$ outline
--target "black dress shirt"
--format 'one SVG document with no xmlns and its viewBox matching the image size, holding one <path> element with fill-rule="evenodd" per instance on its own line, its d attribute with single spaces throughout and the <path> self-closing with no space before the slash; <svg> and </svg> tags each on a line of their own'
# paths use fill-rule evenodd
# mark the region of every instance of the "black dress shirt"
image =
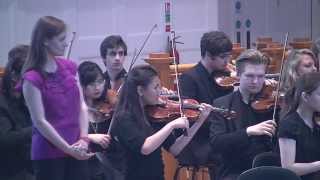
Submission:
<svg viewBox="0 0 320 180">
<path fill-rule="evenodd" d="M 272 119 L 273 112 L 271 111 L 264 113 L 255 112 L 251 106 L 243 102 L 240 90 L 237 91 L 223 97 L 216 99 L 213 104 L 216 107 L 224 108 L 235 111 L 237 113 L 235 118 L 228 119 L 217 113 L 212 113 L 212 123 L 210 129 L 210 141 L 213 152 L 222 155 L 222 160 L 217 173 L 217 180 L 226 179 L 236 179 L 238 175 L 252 167 L 252 162 L 255 156 L 263 152 L 272 151 L 273 145 L 270 137 L 266 136 L 248 136 L 246 132 L 247 127 L 255 125 L 264 121 Z"/>
</svg>

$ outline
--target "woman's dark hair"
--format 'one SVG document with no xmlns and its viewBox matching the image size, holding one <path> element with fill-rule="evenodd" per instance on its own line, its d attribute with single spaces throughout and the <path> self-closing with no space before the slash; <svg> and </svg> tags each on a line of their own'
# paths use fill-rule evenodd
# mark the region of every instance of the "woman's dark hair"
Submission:
<svg viewBox="0 0 320 180">
<path fill-rule="evenodd" d="M 10 96 L 12 90 L 17 82 L 17 81 L 21 79 L 21 71 L 22 67 L 26 60 L 30 47 L 27 45 L 17 45 L 9 51 L 8 56 L 8 61 L 5 68 L 5 72 L 2 81 L 2 91 L 5 96 Z"/>
<path fill-rule="evenodd" d="M 297 109 L 300 103 L 300 98 L 303 92 L 310 94 L 320 86 L 320 72 L 313 72 L 311 73 L 307 73 L 299 77 L 295 83 L 295 86 L 288 91 L 285 96 L 286 102 L 289 108 L 288 109 L 288 113 L 295 112 Z M 288 101 L 289 98 L 292 101 Z"/>
<path fill-rule="evenodd" d="M 91 83 L 97 80 L 97 79 L 100 75 L 103 79 L 103 73 L 101 69 L 96 63 L 88 61 L 84 61 L 86 62 L 81 63 L 78 68 L 78 72 L 81 86 L 84 87 L 88 86 Z"/>
<path fill-rule="evenodd" d="M 148 126 L 148 124 L 144 115 L 144 108 L 141 102 L 137 89 L 138 86 L 145 88 L 150 84 L 154 77 L 158 76 L 157 72 L 152 66 L 148 65 L 139 65 L 137 66 L 136 66 L 129 72 L 127 77 L 122 87 L 121 88 L 117 106 L 116 109 L 114 116 L 115 114 L 116 121 L 120 121 L 122 120 L 117 118 L 118 116 L 127 112 L 128 112 L 136 117 L 133 118 L 135 119 L 139 122 L 137 122 L 142 128 Z"/>
<path fill-rule="evenodd" d="M 44 64 L 47 62 L 47 52 L 46 47 L 44 43 L 46 39 L 51 39 L 61 33 L 66 31 L 66 27 L 65 23 L 61 20 L 55 17 L 51 16 L 44 16 L 39 19 L 36 24 L 33 30 L 31 40 L 30 51 L 27 59 L 26 62 L 23 67 L 22 72 L 23 73 L 24 73 L 29 70 L 35 70 L 39 72 L 43 75 L 45 76 L 45 73 L 43 69 Z"/>
</svg>

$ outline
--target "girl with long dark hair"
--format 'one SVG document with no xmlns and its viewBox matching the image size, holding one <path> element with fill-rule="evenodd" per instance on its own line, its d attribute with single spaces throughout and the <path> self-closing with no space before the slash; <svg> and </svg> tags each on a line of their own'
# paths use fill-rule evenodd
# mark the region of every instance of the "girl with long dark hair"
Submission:
<svg viewBox="0 0 320 180">
<path fill-rule="evenodd" d="M 141 65 L 136 67 L 135 67 L 129 72 L 126 80 L 121 89 L 115 114 L 115 121 L 113 126 L 111 135 L 121 143 L 126 150 L 127 169 L 125 179 L 146 180 L 163 180 L 163 167 L 161 155 L 161 147 L 164 147 L 177 156 L 177 151 L 174 151 L 178 144 L 187 141 L 188 141 L 188 136 L 181 136 L 176 141 L 172 132 L 176 129 L 183 129 L 188 128 L 189 124 L 186 117 L 182 117 L 178 118 L 164 125 L 163 127 L 157 128 L 149 121 L 149 117 L 147 116 L 146 107 L 150 105 L 155 105 L 159 103 L 159 97 L 161 90 L 160 80 L 155 69 L 148 65 Z M 203 111 L 201 120 L 198 123 L 206 119 L 210 111 L 209 105 L 202 104 Z M 190 139 L 192 136 L 190 133 Z"/>
</svg>

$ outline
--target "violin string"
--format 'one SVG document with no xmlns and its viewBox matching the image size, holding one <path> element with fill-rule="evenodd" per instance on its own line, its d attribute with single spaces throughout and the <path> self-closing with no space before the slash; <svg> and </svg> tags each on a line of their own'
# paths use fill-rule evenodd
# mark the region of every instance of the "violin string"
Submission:
<svg viewBox="0 0 320 180">
<path fill-rule="evenodd" d="M 280 89 L 280 85 L 282 81 L 283 75 L 282 76 L 283 68 L 284 60 L 285 56 L 285 52 L 287 44 L 289 32 L 287 32 L 285 38 L 284 44 L 282 57 L 281 62 L 279 82 L 278 81 L 277 87 L 275 99 L 273 113 L 273 119 L 275 122 L 276 109 L 277 109 L 276 105 L 277 107 L 279 93 Z"/>
</svg>

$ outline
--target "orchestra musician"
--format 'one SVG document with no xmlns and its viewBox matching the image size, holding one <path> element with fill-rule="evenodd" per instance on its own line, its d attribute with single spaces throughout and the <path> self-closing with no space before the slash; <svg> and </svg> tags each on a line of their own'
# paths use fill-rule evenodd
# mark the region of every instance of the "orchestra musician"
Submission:
<svg viewBox="0 0 320 180">
<path fill-rule="evenodd" d="M 283 70 L 282 81 L 280 84 L 280 92 L 285 95 L 284 102 L 282 106 L 281 113 L 281 117 L 287 113 L 288 111 L 289 105 L 291 101 L 291 95 L 286 93 L 294 86 L 294 84 L 298 78 L 302 75 L 307 73 L 314 72 L 318 69 L 316 68 L 317 60 L 314 54 L 310 50 L 306 49 L 300 49 L 298 50 L 292 50 L 289 54 L 287 59 L 284 64 Z"/>
<path fill-rule="evenodd" d="M 75 63 L 62 57 L 67 46 L 66 39 L 66 24 L 61 20 L 52 16 L 44 16 L 39 19 L 34 27 L 31 39 L 31 45 L 28 57 L 22 69 L 23 79 L 23 94 L 33 122 L 33 128 L 31 154 L 31 158 L 33 161 L 36 179 L 41 180 L 73 179 L 84 180 L 88 179 L 87 164 L 87 160 L 95 154 L 87 153 L 88 143 L 89 141 L 87 136 L 88 128 L 87 108 L 83 98 L 77 76 L 77 67 Z"/>
<path fill-rule="evenodd" d="M 92 151 L 96 151 L 101 154 L 98 156 L 90 159 L 89 164 L 90 175 L 92 179 L 97 179 L 119 180 L 123 179 L 125 168 L 123 157 L 123 150 L 115 140 L 110 138 L 112 137 L 108 133 L 108 131 L 112 117 L 113 112 L 115 107 L 109 100 L 110 96 L 104 93 L 104 89 L 105 83 L 104 75 L 100 67 L 95 63 L 89 61 L 85 61 L 79 65 L 78 71 L 81 85 L 83 90 L 84 97 L 88 107 L 89 121 L 89 131 L 88 137 L 90 141 L 89 149 Z"/>
<path fill-rule="evenodd" d="M 107 130 L 109 126 L 109 122 L 110 118 L 109 114 L 103 113 L 101 107 L 105 101 L 106 96 L 103 93 L 105 82 L 102 70 L 100 69 L 98 65 L 92 62 L 86 61 L 79 65 L 78 70 L 80 83 L 82 87 L 83 92 L 85 101 L 88 107 L 89 126 L 88 137 L 90 141 L 89 148 L 90 151 L 98 151 L 93 147 L 98 147 L 100 151 L 107 149 L 110 143 L 111 139 L 110 135 L 107 134 Z M 89 167 L 89 172 L 90 180 L 104 180 L 109 179 L 106 177 L 111 177 L 111 173 L 109 173 L 102 163 L 100 163 L 98 158 L 94 156 L 88 161 Z M 90 148 L 90 144 L 96 145 Z"/>
<path fill-rule="evenodd" d="M 122 85 L 124 78 L 127 73 L 123 66 L 123 64 L 127 55 L 127 46 L 121 36 L 117 35 L 110 35 L 104 39 L 100 45 L 100 55 L 106 68 L 106 72 L 104 73 L 105 81 L 105 85 L 106 89 L 112 89 L 116 91 L 118 91 L 119 87 Z"/>
<path fill-rule="evenodd" d="M 220 180 L 235 180 L 243 172 L 251 168 L 253 159 L 258 154 L 269 151 L 272 149 L 271 137 L 274 137 L 276 126 L 275 120 L 273 120 L 273 112 L 269 111 L 263 112 L 257 112 L 251 107 L 251 103 L 258 97 L 264 86 L 265 80 L 265 74 L 268 62 L 268 58 L 256 50 L 250 49 L 241 53 L 236 62 L 237 76 L 239 77 L 240 85 L 238 90 L 227 95 L 214 100 L 213 106 L 217 107 L 221 107 L 235 111 L 237 114 L 235 118 L 231 119 L 225 118 L 218 114 L 213 114 L 210 130 L 210 142 L 213 153 L 222 155 L 221 163 L 218 168 L 215 179 Z"/>
<path fill-rule="evenodd" d="M 320 152 L 319 148 L 320 144 L 319 140 L 320 136 L 320 129 L 319 122 L 316 122 L 314 118 L 314 112 L 320 112 L 320 72 L 311 72 L 298 77 L 293 88 L 291 89 L 289 94 L 292 94 L 291 99 L 292 103 L 290 104 L 289 111 L 280 121 L 278 133 L 281 161 L 282 167 L 290 170 L 294 172 L 304 180 L 312 180 L 319 179 L 319 174 L 317 177 L 315 173 L 320 171 Z"/>
<path fill-rule="evenodd" d="M 230 93 L 234 90 L 222 88 L 214 81 L 214 77 L 221 74 L 228 75 L 225 72 L 228 62 L 230 61 L 232 48 L 232 43 L 229 38 L 225 33 L 218 31 L 212 31 L 203 34 L 200 42 L 201 58 L 197 65 L 181 75 L 180 78 L 180 88 L 182 97 L 194 99 L 201 103 L 206 103 L 210 104 L 217 98 Z M 205 165 L 209 164 L 210 173 L 213 179 L 214 173 L 214 169 L 211 165 L 213 160 L 216 161 L 216 157 L 209 157 L 210 153 L 209 136 L 209 121 L 206 121 L 195 135 L 190 143 L 185 148 L 178 157 L 178 161 L 182 164 L 196 165 Z"/>
<path fill-rule="evenodd" d="M 117 107 L 114 114 L 115 118 L 111 133 L 123 146 L 126 150 L 125 158 L 127 162 L 127 171 L 125 175 L 126 180 L 132 179 L 147 180 L 163 180 L 164 178 L 163 165 L 161 155 L 161 147 L 164 147 L 175 155 L 180 152 L 176 151 L 179 144 L 189 140 L 187 136 L 181 136 L 176 139 L 172 132 L 176 129 L 183 129 L 188 128 L 189 124 L 186 117 L 181 117 L 174 119 L 158 129 L 149 121 L 150 119 L 147 115 L 146 107 L 152 105 L 157 105 L 159 102 L 159 98 L 161 90 L 160 80 L 155 69 L 148 65 L 141 65 L 133 68 L 129 73 L 120 91 Z M 211 105 L 201 104 L 202 112 L 199 119 L 196 123 L 202 123 L 208 116 L 211 110 Z M 192 126 L 189 130 L 192 131 Z"/>
<path fill-rule="evenodd" d="M 1 163 L 0 168 L 0 179 L 13 180 L 30 180 L 34 179 L 32 172 L 32 166 L 30 158 L 30 153 L 32 129 L 31 119 L 27 108 L 25 105 L 24 99 L 21 92 L 15 88 L 18 84 L 21 78 L 21 69 L 26 59 L 30 47 L 27 45 L 17 45 L 8 52 L 8 60 L 3 78 L 3 83 L 0 89 L 0 155 L 0 159 Z"/>
</svg>

